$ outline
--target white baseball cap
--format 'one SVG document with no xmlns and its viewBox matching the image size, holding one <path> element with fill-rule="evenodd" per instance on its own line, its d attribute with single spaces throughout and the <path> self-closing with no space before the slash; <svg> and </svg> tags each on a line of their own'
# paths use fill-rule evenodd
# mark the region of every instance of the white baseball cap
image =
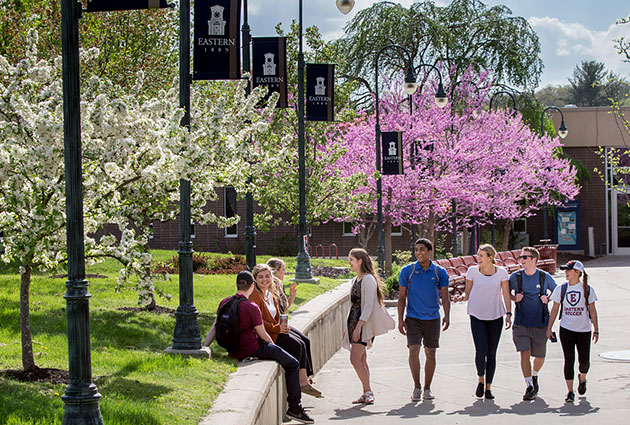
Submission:
<svg viewBox="0 0 630 425">
<path fill-rule="evenodd" d="M 583 264 L 578 260 L 572 260 L 563 265 L 561 265 L 560 268 L 562 270 L 576 270 L 582 272 L 583 274 L 585 270 Z"/>
</svg>

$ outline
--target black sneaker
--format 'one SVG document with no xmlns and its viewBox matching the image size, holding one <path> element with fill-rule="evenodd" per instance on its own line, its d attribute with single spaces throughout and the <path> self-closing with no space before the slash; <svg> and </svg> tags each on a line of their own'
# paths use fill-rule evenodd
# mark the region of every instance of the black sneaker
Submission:
<svg viewBox="0 0 630 425">
<path fill-rule="evenodd" d="M 476 388 L 475 394 L 477 398 L 483 398 L 484 394 L 484 383 L 480 382 L 479 382 Z"/>
<path fill-rule="evenodd" d="M 490 400 L 496 399 L 495 398 L 493 394 L 492 394 L 491 390 L 485 390 L 485 399 Z"/>
<path fill-rule="evenodd" d="M 308 415 L 303 408 L 301 404 L 289 407 L 286 413 L 286 416 L 291 419 L 299 422 L 305 424 L 313 424 L 314 420 L 310 417 Z"/>
<path fill-rule="evenodd" d="M 586 384 L 586 380 L 579 382 L 578 388 L 578 392 L 580 395 L 584 395 L 585 394 L 587 389 Z"/>
<path fill-rule="evenodd" d="M 533 400 L 536 398 L 536 394 L 534 390 L 534 387 L 530 385 L 531 386 L 528 386 L 524 395 L 523 396 L 523 400 Z"/>
<path fill-rule="evenodd" d="M 573 403 L 575 400 L 575 395 L 573 391 L 571 391 L 567 393 L 565 400 L 565 402 L 569 403 Z"/>
<path fill-rule="evenodd" d="M 533 386 L 534 391 L 534 395 L 537 395 L 539 391 L 538 378 L 538 376 L 532 376 Z"/>
</svg>

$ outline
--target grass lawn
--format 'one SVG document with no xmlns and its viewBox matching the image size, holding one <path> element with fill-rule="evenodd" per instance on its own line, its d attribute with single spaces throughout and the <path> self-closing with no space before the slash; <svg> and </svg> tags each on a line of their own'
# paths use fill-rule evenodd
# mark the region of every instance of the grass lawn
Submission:
<svg viewBox="0 0 630 425">
<path fill-rule="evenodd" d="M 115 292 L 117 264 L 111 260 L 87 268 L 87 273 L 104 275 L 108 278 L 89 278 L 92 362 L 93 379 L 102 397 L 100 407 L 105 422 L 109 425 L 197 424 L 222 389 L 228 375 L 236 369 L 236 362 L 228 358 L 224 350 L 213 343 L 213 357 L 209 360 L 164 355 L 161 351 L 171 343 L 175 321 L 173 315 L 126 311 L 119 308 L 137 306 L 137 296 L 131 289 Z M 36 364 L 40 367 L 67 369 L 67 347 L 65 279 L 55 279 L 43 274 L 34 274 L 31 289 L 31 321 Z M 63 423 L 64 404 L 61 398 L 66 386 L 47 383 L 24 383 L 0 376 L 0 425 L 50 425 Z M 19 276 L 15 267 L 0 265 L 0 370 L 21 368 L 21 350 L 19 316 Z M 202 341 L 213 320 L 219 301 L 235 292 L 235 275 L 194 275 L 194 303 L 198 310 Z M 294 309 L 306 301 L 340 284 L 344 279 L 321 278 L 320 285 L 300 284 Z M 161 284 L 161 288 L 173 295 L 173 300 L 158 299 L 158 305 L 176 309 L 178 305 L 178 276 L 171 276 L 169 281 Z M 347 265 L 346 260 L 314 260 L 311 265 Z M 177 254 L 173 251 L 155 251 L 156 260 L 164 261 Z M 284 258 L 289 272 L 295 270 L 296 258 Z M 270 257 L 258 256 L 259 263 Z"/>
</svg>

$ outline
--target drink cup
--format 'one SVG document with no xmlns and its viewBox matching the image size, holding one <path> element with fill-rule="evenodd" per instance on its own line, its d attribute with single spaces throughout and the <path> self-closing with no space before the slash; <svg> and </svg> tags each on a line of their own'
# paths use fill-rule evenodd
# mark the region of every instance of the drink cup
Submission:
<svg viewBox="0 0 630 425">
<path fill-rule="evenodd" d="M 288 325 L 288 314 L 280 314 L 279 324 L 282 325 Z"/>
</svg>

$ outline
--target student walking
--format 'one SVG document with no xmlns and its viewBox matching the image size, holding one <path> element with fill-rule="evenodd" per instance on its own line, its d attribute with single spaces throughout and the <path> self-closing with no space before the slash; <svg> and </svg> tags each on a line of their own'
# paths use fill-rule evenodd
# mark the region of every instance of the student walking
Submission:
<svg viewBox="0 0 630 425">
<path fill-rule="evenodd" d="M 565 401 L 571 403 L 575 401 L 575 394 L 573 390 L 575 359 L 576 348 L 578 355 L 578 393 L 583 396 L 586 392 L 586 376 L 590 367 L 590 347 L 591 337 L 595 344 L 599 338 L 599 329 L 597 312 L 595 306 L 597 296 L 593 288 L 588 285 L 588 276 L 581 261 L 573 260 L 559 268 L 565 271 L 567 282 L 556 287 L 551 296 L 551 300 L 554 301 L 547 330 L 547 338 L 553 338 L 552 330 L 556 317 L 560 311 L 560 325 L 559 334 L 564 356 L 564 375 L 568 390 Z"/>
<path fill-rule="evenodd" d="M 548 306 L 549 296 L 557 286 L 554 279 L 546 272 L 535 267 L 540 256 L 538 250 L 532 247 L 523 247 L 519 259 L 524 268 L 511 274 L 509 278 L 510 290 L 514 293 L 511 297 L 515 304 L 515 320 L 512 328 L 513 338 L 516 349 L 520 354 L 521 369 L 526 383 L 526 390 L 522 400 L 534 400 L 539 390 L 539 373 L 544 363 L 546 354 L 547 330 L 549 315 Z M 533 365 L 531 360 L 533 356 Z"/>
<path fill-rule="evenodd" d="M 450 300 L 448 291 L 449 279 L 446 269 L 438 265 L 431 260 L 433 253 L 433 244 L 429 239 L 422 238 L 415 241 L 415 253 L 417 261 L 403 267 L 399 275 L 398 322 L 398 328 L 400 333 L 407 336 L 407 344 L 409 352 L 409 365 L 414 384 L 414 389 L 411 396 L 411 401 L 428 400 L 435 399 L 430 389 L 436 366 L 436 351 L 439 346 L 440 331 L 448 329 L 450 321 Z M 420 349 L 423 344 L 426 358 L 425 369 L 424 392 L 420 383 Z M 440 327 L 440 317 L 439 302 L 441 296 L 444 317 Z"/>
<path fill-rule="evenodd" d="M 467 301 L 467 312 L 470 317 L 471 330 L 475 349 L 475 363 L 477 371 L 478 381 L 475 393 L 477 398 L 494 399 L 491 388 L 496 368 L 496 354 L 503 327 L 503 316 L 507 316 L 505 329 L 509 329 L 512 325 L 511 316 L 511 303 L 508 274 L 505 269 L 497 266 L 495 258 L 497 253 L 493 245 L 485 244 L 480 246 L 477 253 L 479 264 L 468 268 L 464 295 L 455 298 L 454 302 Z"/>
<path fill-rule="evenodd" d="M 359 248 L 355 248 L 350 251 L 348 258 L 349 266 L 357 275 L 352 282 L 350 297 L 352 303 L 347 320 L 347 328 L 348 338 L 351 345 L 350 352 L 350 361 L 362 385 L 363 393 L 353 404 L 373 404 L 375 400 L 370 384 L 370 372 L 367 360 L 367 346 L 373 342 L 375 336 L 381 335 L 395 328 L 395 323 L 384 308 L 383 303 L 384 298 L 379 278 L 375 272 L 372 260 L 366 250 Z"/>
</svg>

